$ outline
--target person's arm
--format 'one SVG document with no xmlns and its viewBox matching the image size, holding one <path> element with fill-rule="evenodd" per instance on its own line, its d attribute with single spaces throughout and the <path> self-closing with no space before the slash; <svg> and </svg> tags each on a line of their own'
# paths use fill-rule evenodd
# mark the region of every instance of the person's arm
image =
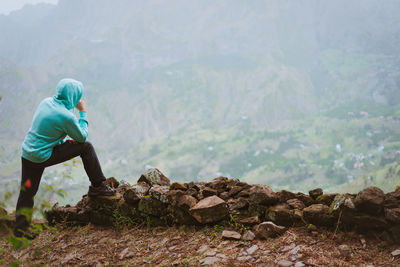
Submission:
<svg viewBox="0 0 400 267">
<path fill-rule="evenodd" d="M 81 111 L 79 112 L 80 116 L 79 120 L 74 116 L 65 123 L 64 129 L 68 136 L 79 143 L 84 143 L 88 135 L 88 123 L 86 111 Z"/>
<path fill-rule="evenodd" d="M 65 127 L 64 129 L 68 136 L 69 136 L 74 140 L 80 143 L 86 142 L 85 141 L 88 135 L 88 125 L 87 112 L 85 108 L 85 103 L 82 99 L 76 106 L 79 111 L 80 116 L 79 121 L 77 120 L 75 116 L 74 116 L 66 122 Z"/>
</svg>

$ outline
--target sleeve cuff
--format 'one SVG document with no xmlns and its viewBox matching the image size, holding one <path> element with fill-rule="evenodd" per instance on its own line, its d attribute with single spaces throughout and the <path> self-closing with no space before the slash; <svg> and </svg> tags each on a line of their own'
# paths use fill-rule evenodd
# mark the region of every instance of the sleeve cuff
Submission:
<svg viewBox="0 0 400 267">
<path fill-rule="evenodd" d="M 87 116 L 87 111 L 79 111 L 80 118 L 86 118 Z"/>
</svg>

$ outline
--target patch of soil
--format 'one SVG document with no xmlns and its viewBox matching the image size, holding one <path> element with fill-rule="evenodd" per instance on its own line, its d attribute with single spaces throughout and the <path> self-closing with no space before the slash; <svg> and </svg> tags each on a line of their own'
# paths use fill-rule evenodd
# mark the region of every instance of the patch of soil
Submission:
<svg viewBox="0 0 400 267">
<path fill-rule="evenodd" d="M 317 232 L 311 233 L 304 227 L 291 228 L 281 236 L 272 239 L 247 241 L 224 240 L 221 233 L 224 227 L 197 227 L 191 226 L 169 227 L 138 227 L 126 230 L 118 231 L 114 229 L 90 225 L 80 227 L 59 227 L 55 229 L 48 229 L 41 233 L 26 249 L 14 250 L 11 244 L 7 242 L 8 232 L 4 230 L 0 233 L 0 259 L 2 263 L 18 263 L 28 266 L 42 265 L 73 266 L 184 266 L 198 266 L 206 264 L 217 266 L 275 266 L 281 260 L 291 261 L 293 265 L 300 262 L 304 264 L 298 266 L 400 266 L 400 256 L 394 257 L 390 253 L 398 247 L 388 245 L 377 237 L 364 237 L 352 232 L 348 233 L 340 232 L 335 235 L 331 232 L 319 228 Z M 348 246 L 352 252 L 346 257 L 339 252 L 338 247 L 343 244 Z"/>
</svg>

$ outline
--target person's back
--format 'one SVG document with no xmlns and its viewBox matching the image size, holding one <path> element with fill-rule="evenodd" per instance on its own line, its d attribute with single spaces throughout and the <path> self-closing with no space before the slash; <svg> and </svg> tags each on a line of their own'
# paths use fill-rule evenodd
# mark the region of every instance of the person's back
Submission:
<svg viewBox="0 0 400 267">
<path fill-rule="evenodd" d="M 83 93 L 83 86 L 81 82 L 71 79 L 62 79 L 57 86 L 57 94 L 52 98 L 46 98 L 41 102 L 36 111 L 30 128 L 22 145 L 21 163 L 22 161 L 21 188 L 16 209 L 17 216 L 14 231 L 15 236 L 21 236 L 25 235 L 30 223 L 29 215 L 27 218 L 24 209 L 28 209 L 28 213 L 32 213 L 33 202 L 34 197 L 37 192 L 43 172 L 45 168 L 68 160 L 77 156 L 81 156 L 84 167 L 91 183 L 88 192 L 89 196 L 108 195 L 114 195 L 116 191 L 105 184 L 105 178 L 93 146 L 86 140 L 88 133 L 88 123 L 87 114 L 84 101 L 81 100 Z M 80 116 L 79 120 L 69 111 L 75 107 L 78 108 Z M 64 141 L 67 134 L 73 140 Z"/>
<path fill-rule="evenodd" d="M 67 135 L 79 143 L 85 142 L 88 134 L 88 122 L 85 110 L 80 111 L 79 123 L 76 118 L 69 110 L 76 106 L 79 102 L 83 94 L 83 84 L 72 79 L 62 79 L 57 86 L 57 94 L 52 98 L 47 98 L 42 101 L 35 112 L 31 127 L 27 134 L 22 146 L 22 157 L 33 162 L 38 163 L 44 162 L 51 156 L 52 148 L 56 145 L 61 143 Z"/>
</svg>

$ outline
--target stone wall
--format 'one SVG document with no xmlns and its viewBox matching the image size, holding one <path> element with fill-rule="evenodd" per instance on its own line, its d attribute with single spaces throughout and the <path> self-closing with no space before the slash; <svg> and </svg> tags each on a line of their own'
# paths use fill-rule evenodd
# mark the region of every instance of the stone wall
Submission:
<svg viewBox="0 0 400 267">
<path fill-rule="evenodd" d="M 107 179 L 107 183 L 117 190 L 117 195 L 110 197 L 101 197 L 91 198 L 86 195 L 74 206 L 60 207 L 56 204 L 51 210 L 47 211 L 47 218 L 50 223 L 62 223 L 85 224 L 90 223 L 104 225 L 131 225 L 143 223 L 154 225 L 171 225 L 175 224 L 198 225 L 232 222 L 254 228 L 260 238 L 274 235 L 276 231 L 280 233 L 287 227 L 299 225 L 305 225 L 310 228 L 317 226 L 364 233 L 377 232 L 387 236 L 397 243 L 400 239 L 400 189 L 386 194 L 377 187 L 368 187 L 356 194 L 324 194 L 321 188 L 312 190 L 307 194 L 283 190 L 275 193 L 266 185 L 251 185 L 236 179 L 229 179 L 225 177 L 219 177 L 209 182 L 193 183 L 172 183 L 157 169 L 150 169 L 147 173 L 142 175 L 136 185 L 121 184 L 114 178 Z M 266 228 L 270 229 L 266 235 L 262 230 Z"/>
</svg>

